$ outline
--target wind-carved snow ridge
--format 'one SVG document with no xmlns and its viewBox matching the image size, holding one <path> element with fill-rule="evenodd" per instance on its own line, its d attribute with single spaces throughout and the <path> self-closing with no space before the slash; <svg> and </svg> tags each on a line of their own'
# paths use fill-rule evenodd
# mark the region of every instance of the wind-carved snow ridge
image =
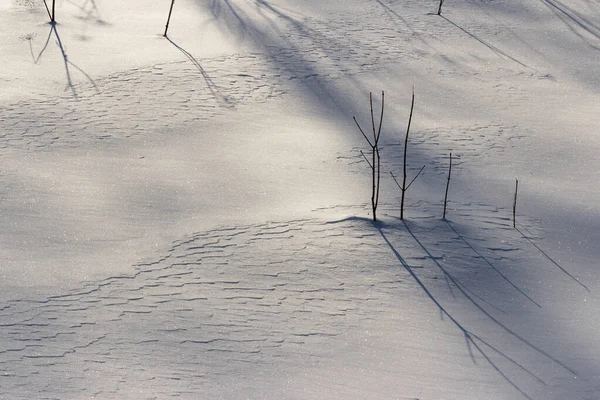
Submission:
<svg viewBox="0 0 600 400">
<path fill-rule="evenodd" d="M 66 293 L 45 298 L 15 300 L 0 309 L 0 334 L 5 338 L 0 349 L 0 377 L 3 393 L 13 399 L 43 396 L 70 398 L 75 396 L 133 398 L 139 393 L 163 398 L 230 393 L 233 380 L 255 388 L 260 385 L 275 386 L 311 365 L 327 363 L 329 349 L 344 347 L 364 330 L 392 330 L 396 307 L 407 307 L 417 299 L 430 298 L 443 318 L 436 321 L 434 309 L 423 304 L 415 313 L 431 315 L 428 324 L 445 337 L 457 334 L 445 329 L 447 317 L 465 338 L 466 347 L 456 349 L 464 358 L 462 367 L 485 371 L 488 367 L 525 397 L 531 385 L 544 387 L 548 378 L 576 374 L 571 368 L 511 323 L 509 308 L 517 307 L 533 314 L 545 305 L 526 292 L 527 276 L 515 265 L 523 256 L 522 238 L 512 228 L 503 211 L 469 206 L 456 212 L 456 223 L 425 217 L 403 223 L 389 217 L 377 224 L 357 217 L 335 221 L 308 219 L 233 227 L 200 232 L 174 242 L 159 258 L 138 264 L 134 274 L 106 278 Z M 392 363 L 404 346 L 388 342 L 383 363 Z M 547 366 L 539 371 L 530 362 L 532 357 Z M 507 343 L 519 353 L 503 350 Z"/>
</svg>

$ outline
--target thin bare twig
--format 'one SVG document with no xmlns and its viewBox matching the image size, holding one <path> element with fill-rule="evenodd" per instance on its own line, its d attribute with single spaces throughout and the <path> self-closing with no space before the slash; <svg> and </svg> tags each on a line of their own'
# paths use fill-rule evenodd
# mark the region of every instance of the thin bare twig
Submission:
<svg viewBox="0 0 600 400">
<path fill-rule="evenodd" d="M 404 150 L 403 176 L 401 203 L 401 212 L 400 219 L 402 220 L 404 216 L 404 205 L 406 186 L 407 172 L 406 174 L 407 166 L 407 154 L 408 140 L 411 123 L 413 114 L 415 98 L 414 88 L 413 86 L 412 95 L 411 106 L 405 139 Z"/>
<path fill-rule="evenodd" d="M 353 117 L 353 119 L 355 122 L 360 131 L 363 136 L 367 141 L 371 147 L 375 147 L 374 146 L 368 138 L 360 126 L 355 117 Z"/>
<path fill-rule="evenodd" d="M 49 17 L 52 22 L 53 20 L 53 18 L 49 8 L 46 2 L 46 0 L 43 0 L 45 7 L 47 11 Z"/>
<path fill-rule="evenodd" d="M 452 163 L 452 153 L 450 153 L 449 160 L 449 171 L 448 175 L 446 188 L 444 201 L 443 218 L 445 221 L 446 217 L 447 200 L 448 194 L 450 181 L 451 177 Z"/>
<path fill-rule="evenodd" d="M 365 155 L 362 150 L 360 152 L 365 160 L 367 162 L 371 169 L 373 168 L 373 167 L 370 162 Z"/>
<path fill-rule="evenodd" d="M 402 190 L 402 187 L 397 180 L 393 173 L 394 172 L 390 172 L 391 175 L 393 179 L 398 187 L 399 188 Z"/>
<path fill-rule="evenodd" d="M 423 165 L 423 166 L 405 189 L 404 189 L 405 191 L 408 190 L 413 183 L 418 177 L 424 169 L 426 166 L 427 165 Z"/>
<path fill-rule="evenodd" d="M 175 0 L 172 0 L 171 3 L 169 12 L 168 17 L 166 24 L 165 31 L 163 36 L 166 37 L 167 37 L 167 33 L 169 26 L 169 24 Z"/>
<path fill-rule="evenodd" d="M 438 16 L 441 15 L 442 10 L 442 6 L 445 0 L 440 0 L 438 9 L 437 14 Z"/>
<path fill-rule="evenodd" d="M 379 128 L 377 131 L 374 117 L 373 98 L 372 93 L 369 93 L 369 97 L 370 111 L 373 135 L 373 141 L 370 140 L 365 133 L 355 117 L 353 119 L 359 130 L 371 148 L 371 162 L 361 150 L 361 154 L 371 169 L 372 177 L 372 190 L 371 199 L 373 216 L 373 220 L 377 221 L 376 213 L 379 199 L 380 185 L 381 157 L 379 147 L 379 142 L 383 120 L 384 110 L 384 92 L 382 91 L 381 118 L 379 122 Z"/>
<path fill-rule="evenodd" d="M 518 179 L 516 179 L 516 183 L 515 190 L 513 206 L 513 228 L 516 228 L 516 208 L 517 202 L 518 184 Z"/>
</svg>

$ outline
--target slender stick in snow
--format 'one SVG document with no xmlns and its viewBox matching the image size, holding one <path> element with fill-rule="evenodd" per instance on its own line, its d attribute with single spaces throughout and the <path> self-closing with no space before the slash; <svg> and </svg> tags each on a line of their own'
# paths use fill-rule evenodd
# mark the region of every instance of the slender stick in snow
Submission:
<svg viewBox="0 0 600 400">
<path fill-rule="evenodd" d="M 167 33 L 171 16 L 173 8 L 174 2 L 176 0 L 172 0 L 171 3 L 167 21 L 164 34 L 164 35 L 162 36 L 167 37 Z"/>
<path fill-rule="evenodd" d="M 445 194 L 444 203 L 443 214 L 443 218 L 445 221 L 446 217 L 446 214 L 447 202 L 449 186 L 451 177 L 452 161 L 452 153 L 450 153 L 449 160 L 449 169 Z"/>
<path fill-rule="evenodd" d="M 517 202 L 518 184 L 518 179 L 516 179 L 515 192 L 514 196 L 513 209 L 513 227 L 516 228 L 516 208 Z"/>
<path fill-rule="evenodd" d="M 437 15 L 441 15 L 442 10 L 442 6 L 444 2 L 444 0 L 440 0 L 438 9 L 437 14 Z"/>
<path fill-rule="evenodd" d="M 411 106 L 406 134 L 405 136 L 404 153 L 403 176 L 403 181 L 401 189 L 402 189 L 401 202 L 401 210 L 400 219 L 403 219 L 404 204 L 406 187 L 407 172 L 407 150 L 409 133 L 413 114 L 415 97 L 414 92 L 414 88 L 413 86 Z"/>
<path fill-rule="evenodd" d="M 372 123 L 373 141 L 370 140 L 364 132 L 354 116 L 353 119 L 361 133 L 371 148 L 372 161 L 369 161 L 365 154 L 361 150 L 361 153 L 367 163 L 371 169 L 372 175 L 372 190 L 371 199 L 373 216 L 373 220 L 377 221 L 376 213 L 379 199 L 380 175 L 381 163 L 379 147 L 379 140 L 381 132 L 384 113 L 384 93 L 382 90 L 382 95 L 381 114 L 378 129 L 376 129 L 374 115 L 372 93 L 370 93 L 370 110 Z"/>
</svg>

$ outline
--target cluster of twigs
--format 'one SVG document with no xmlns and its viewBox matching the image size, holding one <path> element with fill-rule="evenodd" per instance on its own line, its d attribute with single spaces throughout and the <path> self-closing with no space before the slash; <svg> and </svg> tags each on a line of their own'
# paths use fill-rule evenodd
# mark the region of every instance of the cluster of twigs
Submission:
<svg viewBox="0 0 600 400">
<path fill-rule="evenodd" d="M 379 200 L 381 159 L 380 155 L 379 142 L 382 127 L 384 112 L 384 103 L 385 95 L 382 90 L 381 113 L 378 129 L 376 131 L 375 124 L 372 93 L 370 93 L 370 109 L 372 125 L 373 141 L 370 140 L 366 135 L 355 117 L 353 119 L 361 133 L 370 146 L 371 148 L 371 162 L 362 151 L 360 152 L 371 169 L 372 173 L 372 189 L 371 200 L 373 216 L 373 220 L 377 221 L 376 213 Z"/>
<path fill-rule="evenodd" d="M 369 139 L 354 116 L 353 118 L 359 130 L 371 148 L 371 162 L 361 150 L 361 154 L 371 169 L 372 175 L 372 187 L 371 200 L 373 216 L 373 220 L 377 222 L 377 216 L 376 212 L 378 207 L 380 188 L 381 166 L 381 157 L 379 144 L 384 114 L 384 92 L 382 91 L 381 115 L 379 120 L 378 129 L 376 129 L 374 114 L 372 93 L 370 93 L 370 108 L 373 136 L 373 140 Z M 411 107 L 405 139 L 403 179 L 402 186 L 391 171 L 390 174 L 402 192 L 400 209 L 401 208 L 400 218 L 404 219 L 404 205 L 405 193 L 408 189 L 421 173 L 425 167 L 425 164 L 407 186 L 407 154 L 408 138 L 413 114 L 415 97 L 413 88 Z"/>
<path fill-rule="evenodd" d="M 372 179 L 372 188 L 371 195 L 372 215 L 373 221 L 377 221 L 377 210 L 379 199 L 381 176 L 381 155 L 379 146 L 384 114 L 384 103 L 385 95 L 382 90 L 381 101 L 381 113 L 377 130 L 374 116 L 373 99 L 372 93 L 369 94 L 373 139 L 369 139 L 354 116 L 353 119 L 361 133 L 371 148 L 371 161 L 361 149 L 361 154 L 369 166 L 371 171 Z M 403 167 L 403 178 L 401 184 L 392 171 L 389 172 L 401 192 L 400 211 L 400 219 L 404 220 L 404 210 L 405 196 L 406 192 L 419 176 L 424 169 L 426 165 L 423 166 L 407 185 L 407 165 L 408 141 L 414 109 L 415 99 L 414 87 L 413 89 L 409 117 L 404 142 Z M 449 166 L 444 198 L 443 205 L 443 214 L 442 218 L 446 219 L 448 196 L 452 170 L 452 153 L 449 154 Z M 516 180 L 516 184 L 513 205 L 513 227 L 516 227 L 516 208 L 517 202 L 518 180 Z"/>
</svg>

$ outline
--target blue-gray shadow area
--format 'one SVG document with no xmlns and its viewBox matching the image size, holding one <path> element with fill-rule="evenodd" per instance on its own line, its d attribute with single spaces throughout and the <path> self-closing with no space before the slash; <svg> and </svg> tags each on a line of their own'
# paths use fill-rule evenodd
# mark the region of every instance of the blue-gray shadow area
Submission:
<svg viewBox="0 0 600 400">
<path fill-rule="evenodd" d="M 335 58 L 334 48 L 337 52 L 347 50 L 343 44 L 312 28 L 293 15 L 265 0 L 254 0 L 242 2 L 231 0 L 210 0 L 210 2 L 199 1 L 198 5 L 205 13 L 209 14 L 222 32 L 238 41 L 251 43 L 266 55 L 270 67 L 277 71 L 283 71 L 289 80 L 301 80 L 303 89 L 308 91 L 312 100 L 316 99 L 325 105 L 331 113 L 341 117 L 351 116 L 352 110 L 364 107 L 364 99 L 349 99 L 328 81 L 313 58 L 308 54 L 313 50 L 321 52 L 327 57 Z M 369 91 L 378 92 L 382 88 L 366 88 L 354 74 L 345 74 L 344 79 L 347 86 L 367 95 Z M 290 33 L 311 42 L 312 49 L 307 49 L 287 37 Z M 239 3 L 246 6 L 251 4 L 256 15 L 249 15 Z"/>
<path fill-rule="evenodd" d="M 562 361 L 532 342 L 487 311 L 473 295 L 464 282 L 439 261 L 439 257 L 435 256 L 425 243 L 417 235 L 409 222 L 403 221 L 399 223 L 388 224 L 380 222 L 373 223 L 375 228 L 400 264 L 410 275 L 416 283 L 439 310 L 441 314 L 449 319 L 464 336 L 471 359 L 476 363 L 473 351 L 477 351 L 501 378 L 509 384 L 525 398 L 534 399 L 523 386 L 515 381 L 510 375 L 514 375 L 514 371 L 508 370 L 493 359 L 496 355 L 507 361 L 513 366 L 543 386 L 549 385 L 533 371 L 520 363 L 514 358 L 489 341 L 469 327 L 470 321 L 462 322 L 445 306 L 435 293 L 436 287 L 430 287 L 420 278 L 395 245 L 387 232 L 402 230 L 408 234 L 412 241 L 443 274 L 460 293 L 464 299 L 474 307 L 478 314 L 482 314 L 492 327 L 502 332 L 523 345 L 528 349 L 547 359 L 567 372 L 576 377 L 577 373 Z M 486 288 L 493 290 L 493 283 L 486 282 Z M 466 240 L 457 232 L 462 241 Z M 466 241 L 467 247 L 474 248 Z M 450 225 L 452 231 L 457 231 Z M 490 262 L 483 258 L 484 262 Z M 504 281 L 508 279 L 503 276 Z"/>
<path fill-rule="evenodd" d="M 543 308 L 539 303 L 526 293 L 497 267 L 486 257 L 482 254 L 483 253 L 474 246 L 465 236 L 461 234 L 450 220 L 443 220 L 451 229 L 458 238 L 480 259 L 494 271 L 506 282 L 519 293 L 528 300 L 539 308 Z"/>
<path fill-rule="evenodd" d="M 584 41 L 592 48 L 595 50 L 600 50 L 599 42 L 594 43 L 590 38 L 585 37 L 580 31 L 586 32 L 590 36 L 595 39 L 600 40 L 600 24 L 593 21 L 588 17 L 571 6 L 566 4 L 559 0 L 540 0 L 552 13 L 564 23 L 571 32 Z"/>
</svg>

